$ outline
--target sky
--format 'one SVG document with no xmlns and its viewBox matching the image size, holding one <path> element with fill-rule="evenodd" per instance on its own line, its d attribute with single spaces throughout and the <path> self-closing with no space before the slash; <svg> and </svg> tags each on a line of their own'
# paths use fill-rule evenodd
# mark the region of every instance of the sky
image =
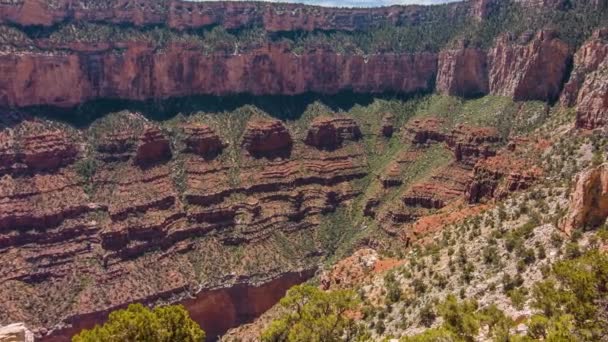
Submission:
<svg viewBox="0 0 608 342">
<path fill-rule="evenodd" d="M 369 7 L 386 6 L 398 4 L 402 5 L 411 4 L 422 4 L 427 5 L 458 1 L 459 0 L 263 0 L 261 1 L 278 2 L 284 2 L 303 3 L 313 5 L 340 7 Z"/>
</svg>

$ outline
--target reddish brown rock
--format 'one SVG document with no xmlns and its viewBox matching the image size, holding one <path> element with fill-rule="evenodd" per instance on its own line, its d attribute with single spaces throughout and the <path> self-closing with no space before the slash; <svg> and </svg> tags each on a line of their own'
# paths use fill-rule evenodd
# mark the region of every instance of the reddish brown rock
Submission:
<svg viewBox="0 0 608 342">
<path fill-rule="evenodd" d="M 290 133 L 285 126 L 280 120 L 262 119 L 255 119 L 249 121 L 243 135 L 243 139 L 241 145 L 251 156 L 257 157 L 268 156 L 268 157 L 280 155 L 282 156 L 290 154 L 293 143 Z"/>
<path fill-rule="evenodd" d="M 608 29 L 604 28 L 594 31 L 591 39 L 583 44 L 574 56 L 573 69 L 570 78 L 564 87 L 560 100 L 561 104 L 567 106 L 573 106 L 576 104 L 580 89 L 585 81 L 587 75 L 595 72 L 608 54 L 608 41 L 605 39 L 608 38 Z"/>
<path fill-rule="evenodd" d="M 561 99 L 561 103 L 566 106 L 575 106 L 577 115 L 576 120 L 576 125 L 578 128 L 591 129 L 602 127 L 608 122 L 608 101 L 606 100 L 608 92 L 608 84 L 606 80 L 606 74 L 608 70 L 608 65 L 605 60 L 608 55 L 608 29 L 598 29 L 594 33 L 591 39 L 584 44 L 575 55 L 574 62 L 574 68 L 570 79 L 564 88 Z"/>
<path fill-rule="evenodd" d="M 464 41 L 461 48 L 453 50 L 445 50 L 440 52 L 439 57 L 439 63 L 436 87 L 437 92 L 448 95 L 466 97 L 484 95 L 488 93 L 488 73 L 486 57 L 486 52 L 479 49 L 466 47 L 466 43 Z"/>
<path fill-rule="evenodd" d="M 576 107 L 576 127 L 586 129 L 592 129 L 604 127 L 608 124 L 608 79 L 606 76 L 608 73 L 608 63 L 602 63 L 597 71 L 587 76 L 585 81 L 580 90 Z"/>
<path fill-rule="evenodd" d="M 593 228 L 603 224 L 608 216 L 608 164 L 604 164 L 585 171 L 579 174 L 570 197 L 570 206 L 567 214 L 560 224 L 562 229 L 569 234 L 575 229 L 588 228 Z"/>
<path fill-rule="evenodd" d="M 126 161 L 134 156 L 137 137 L 133 132 L 127 131 L 121 131 L 119 132 L 115 132 L 109 133 L 100 139 L 97 143 L 96 150 L 98 154 L 98 158 L 103 161 L 108 162 Z"/>
<path fill-rule="evenodd" d="M 567 69 L 570 58 L 570 50 L 567 44 L 555 37 L 554 31 L 539 31 L 528 43 L 520 44 L 514 41 L 513 37 L 505 35 L 498 39 L 494 47 L 489 51 L 488 62 L 490 66 L 489 83 L 490 93 L 510 97 L 517 101 L 533 100 L 552 101 L 558 98 L 561 88 L 567 74 Z"/>
<path fill-rule="evenodd" d="M 272 44 L 237 55 L 205 54 L 198 48 L 179 44 L 159 50 L 142 43 L 127 43 L 119 51 L 109 50 L 92 53 L 75 51 L 49 52 L 45 51 L 2 54 L 0 58 L 0 70 L 4 76 L 0 81 L 0 105 L 11 107 L 38 105 L 73 106 L 89 100 L 104 98 L 114 98 L 134 100 L 155 99 L 205 94 L 222 95 L 247 93 L 257 95 L 292 95 L 310 92 L 334 94 L 348 89 L 358 93 L 380 93 L 388 91 L 402 93 L 430 91 L 436 71 L 436 55 L 432 53 L 400 54 L 380 54 L 371 56 L 345 55 L 320 50 L 296 55 L 280 44 Z M 55 87 L 59 82 L 63 87 Z"/>
<path fill-rule="evenodd" d="M 457 163 L 452 163 L 425 181 L 416 184 L 403 196 L 402 200 L 405 205 L 411 207 L 419 207 L 427 209 L 440 209 L 456 199 L 460 198 L 464 195 L 468 185 L 472 178 L 472 174 L 470 169 Z"/>
<path fill-rule="evenodd" d="M 41 133 L 33 133 L 22 137 L 20 143 L 22 151 L 22 157 L 23 163 L 31 169 L 38 170 L 52 170 L 73 161 L 77 153 L 75 145 L 70 141 L 65 133 L 57 130 Z"/>
<path fill-rule="evenodd" d="M 186 151 L 194 153 L 204 157 L 204 158 L 211 159 L 221 153 L 226 146 L 214 130 L 212 130 L 209 126 L 201 124 L 191 124 L 184 127 L 185 140 L 186 146 Z"/>
<path fill-rule="evenodd" d="M 445 120 L 433 117 L 427 117 L 429 118 L 416 119 L 412 120 L 406 125 L 403 133 L 406 140 L 410 141 L 415 144 L 425 144 L 429 142 L 442 142 L 446 141 L 448 135 L 444 129 Z"/>
<path fill-rule="evenodd" d="M 387 113 L 382 117 L 381 126 L 381 133 L 384 137 L 388 138 L 392 137 L 395 130 L 394 126 L 395 124 L 395 115 L 392 113 Z"/>
<path fill-rule="evenodd" d="M 70 0 L 58 0 L 51 3 L 41 0 L 16 0 L 0 3 L 0 23 L 15 23 L 23 26 L 34 25 L 51 26 L 62 22 L 77 21 L 110 22 L 118 24 L 128 24 L 143 26 L 164 24 L 173 29 L 193 29 L 216 25 L 220 25 L 230 29 L 246 28 L 256 24 L 262 24 L 267 31 L 322 30 L 361 30 L 385 24 L 415 23 L 424 17 L 425 8 L 421 6 L 395 6 L 370 9 L 364 8 L 332 8 L 294 4 L 273 4 L 229 1 L 215 2 L 118 0 L 108 0 L 97 3 L 74 2 Z M 465 4 L 452 4 L 449 13 L 458 13 L 458 8 L 469 6 Z"/>
<path fill-rule="evenodd" d="M 496 154 L 497 145 L 501 140 L 498 130 L 492 127 L 473 127 L 460 124 L 454 129 L 447 140 L 447 144 L 454 153 L 456 160 L 470 166 L 474 166 L 476 161 L 481 158 L 487 158 Z"/>
<path fill-rule="evenodd" d="M 21 125 L 15 130 L 6 129 L 0 132 L 0 160 L 1 164 L 0 171 L 18 173 L 22 171 L 36 172 L 37 171 L 52 171 L 69 164 L 74 161 L 78 153 L 77 147 L 73 140 L 63 131 L 44 126 L 37 122 L 28 122 Z"/>
<path fill-rule="evenodd" d="M 135 162 L 138 164 L 143 166 L 167 160 L 171 157 L 171 150 L 169 141 L 157 127 L 147 127 L 139 139 L 135 156 Z"/>
<path fill-rule="evenodd" d="M 542 170 L 536 166 L 530 161 L 519 158 L 507 152 L 503 151 L 504 152 L 492 157 L 480 160 L 475 166 L 474 171 L 474 177 L 472 181 L 468 186 L 466 192 L 466 197 L 470 203 L 477 203 L 485 199 L 502 198 L 513 192 L 529 188 L 542 174 Z"/>
<path fill-rule="evenodd" d="M 325 149 L 332 150 L 340 147 L 344 141 L 355 141 L 361 138 L 362 135 L 358 125 L 352 118 L 341 116 L 333 117 L 325 116 L 321 116 L 314 119 L 309 128 L 305 142 L 308 145 L 316 147 L 320 149 Z"/>
</svg>

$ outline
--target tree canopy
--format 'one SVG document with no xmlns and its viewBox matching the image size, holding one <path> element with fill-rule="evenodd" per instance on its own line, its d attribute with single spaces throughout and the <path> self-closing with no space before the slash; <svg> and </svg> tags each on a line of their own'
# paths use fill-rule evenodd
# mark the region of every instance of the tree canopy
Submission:
<svg viewBox="0 0 608 342">
<path fill-rule="evenodd" d="M 309 285 L 300 285 L 292 288 L 280 302 L 281 307 L 285 309 L 283 315 L 275 320 L 271 324 L 262 334 L 262 342 L 274 342 L 285 341 L 294 342 L 298 341 L 307 342 L 323 341 L 327 342 L 347 340 L 356 340 L 358 335 L 356 326 L 353 319 L 349 317 L 348 312 L 357 308 L 359 301 L 354 291 L 340 290 L 326 292 Z"/>
<path fill-rule="evenodd" d="M 176 341 L 185 342 L 199 342 L 205 340 L 205 333 L 196 322 L 191 319 L 185 308 L 181 305 L 161 306 L 151 310 L 140 304 L 131 304 L 127 309 L 114 311 L 110 314 L 107 322 L 101 326 L 97 325 L 92 330 L 84 330 L 72 338 L 72 342 L 143 342 L 172 342 Z"/>
</svg>

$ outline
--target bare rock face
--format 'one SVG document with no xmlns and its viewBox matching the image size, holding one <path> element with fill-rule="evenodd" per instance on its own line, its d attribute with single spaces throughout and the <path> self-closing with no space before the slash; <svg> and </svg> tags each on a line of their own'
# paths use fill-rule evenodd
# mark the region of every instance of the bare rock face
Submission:
<svg viewBox="0 0 608 342">
<path fill-rule="evenodd" d="M 380 132 L 384 137 L 388 138 L 392 137 L 395 130 L 394 126 L 395 124 L 395 115 L 392 113 L 387 113 L 382 117 L 381 126 L 381 132 Z"/>
<path fill-rule="evenodd" d="M 340 147 L 345 140 L 355 141 L 361 138 L 362 134 L 356 122 L 351 118 L 341 116 L 337 117 L 321 116 L 314 119 L 308 131 L 305 141 L 307 145 L 313 146 L 319 149 L 325 149 L 332 150 Z"/>
<path fill-rule="evenodd" d="M 467 187 L 466 192 L 466 197 L 470 203 L 477 203 L 486 199 L 503 198 L 513 192 L 528 189 L 542 174 L 542 170 L 532 164 L 530 161 L 521 159 L 506 151 L 500 151 L 503 152 L 486 159 L 482 159 L 474 166 L 474 176 L 471 182 Z"/>
<path fill-rule="evenodd" d="M 241 145 L 251 156 L 257 157 L 264 157 L 285 156 L 290 154 L 293 143 L 291 136 L 284 124 L 280 120 L 260 119 L 249 121 L 246 128 Z"/>
<path fill-rule="evenodd" d="M 208 126 L 203 124 L 192 124 L 184 127 L 185 140 L 186 146 L 186 151 L 197 154 L 207 159 L 212 159 L 216 156 L 221 153 L 226 146 L 222 141 L 215 131 Z"/>
<path fill-rule="evenodd" d="M 417 119 L 411 121 L 406 125 L 403 133 L 406 140 L 416 144 L 425 144 L 429 142 L 442 142 L 446 141 L 448 135 L 444 130 L 443 126 L 445 122 L 443 119 L 432 117 L 427 118 Z"/>
<path fill-rule="evenodd" d="M 347 89 L 359 93 L 373 93 L 392 92 L 407 93 L 431 90 L 437 67 L 437 55 L 433 53 L 393 54 L 380 54 L 367 57 L 358 55 L 343 55 L 328 51 L 317 51 L 296 55 L 280 44 L 270 44 L 255 50 L 236 55 L 216 54 L 204 54 L 199 48 L 177 43 L 159 51 L 143 43 L 110 43 L 108 48 L 91 52 L 84 46 L 68 48 L 61 53 L 50 51 L 28 52 L 0 55 L 0 68 L 5 76 L 0 81 L 0 106 L 17 107 L 36 105 L 50 105 L 68 107 L 99 98 L 113 98 L 134 100 L 157 99 L 204 94 L 213 95 L 223 95 L 247 93 L 255 95 L 292 95 L 310 92 L 334 94 Z M 113 45 L 121 47 L 119 51 L 113 50 Z"/>
<path fill-rule="evenodd" d="M 23 323 L 15 323 L 17 324 L 12 324 L 5 326 L 0 326 L 0 342 L 34 342 L 34 334 L 29 330 L 27 328 Z"/>
<path fill-rule="evenodd" d="M 570 206 L 567 215 L 561 223 L 561 227 L 566 233 L 570 234 L 573 230 L 587 227 L 592 228 L 603 224 L 608 216 L 608 164 L 604 164 L 599 166 L 585 171 L 579 174 L 574 188 L 570 197 Z"/>
<path fill-rule="evenodd" d="M 560 100 L 560 104 L 567 106 L 574 106 L 577 102 L 579 92 L 584 83 L 587 76 L 597 70 L 608 54 L 608 29 L 605 28 L 594 31 L 591 39 L 583 44 L 579 50 L 575 53 L 573 64 L 573 69 L 570 78 L 564 87 Z"/>
<path fill-rule="evenodd" d="M 604 126 L 608 121 L 608 101 L 606 100 L 608 92 L 608 82 L 606 76 L 608 72 L 608 63 L 605 58 L 608 56 L 608 29 L 598 29 L 594 33 L 591 39 L 584 44 L 575 55 L 573 72 L 569 81 L 565 86 L 560 100 L 563 106 L 575 106 L 577 115 L 576 120 L 576 127 L 586 129 L 593 129 Z"/>
<path fill-rule="evenodd" d="M 11 173 L 45 171 L 52 171 L 62 166 L 72 163 L 75 159 L 78 153 L 77 147 L 64 131 L 41 126 L 38 122 L 29 122 L 15 131 L 7 130 L 0 133 L 0 160 L 4 163 L 0 170 Z"/>
<path fill-rule="evenodd" d="M 75 2 L 68 0 L 58 0 L 51 2 L 40 0 L 16 0 L 0 2 L 0 23 L 12 23 L 24 26 L 31 25 L 49 26 L 66 21 L 107 21 L 118 24 L 128 24 L 140 26 L 165 24 L 175 30 L 202 28 L 206 26 L 221 25 L 229 29 L 248 27 L 254 24 L 262 24 L 267 31 L 316 30 L 361 30 L 388 23 L 417 22 L 425 10 L 419 6 L 397 6 L 369 9 L 329 8 L 296 4 L 264 4 L 245 2 L 204 2 L 178 1 L 107 0 L 102 2 Z M 466 4 L 453 4 L 455 8 Z"/>
<path fill-rule="evenodd" d="M 576 127 L 586 129 L 593 129 L 603 127 L 608 123 L 608 78 L 605 76 L 608 75 L 608 63 L 604 62 L 600 66 L 595 72 L 587 76 L 585 81 L 579 93 L 576 108 L 577 117 L 576 118 Z"/>
<path fill-rule="evenodd" d="M 463 42 L 462 48 L 454 50 L 445 50 L 440 52 L 438 59 L 439 62 L 436 89 L 439 93 L 454 96 L 468 97 L 486 94 L 488 93 L 488 83 L 487 56 L 485 51 L 478 49 L 466 47 L 466 43 Z"/>
<path fill-rule="evenodd" d="M 474 166 L 477 160 L 490 157 L 496 154 L 497 145 L 501 140 L 498 130 L 490 127 L 474 127 L 463 125 L 458 125 L 447 139 L 447 144 L 454 153 L 456 160 L 469 165 Z"/>
<path fill-rule="evenodd" d="M 135 155 L 135 148 L 137 140 L 137 136 L 129 131 L 119 131 L 117 132 L 113 132 L 106 135 L 97 143 L 96 150 L 98 153 L 98 159 L 105 162 L 110 162 L 127 161 Z"/>
<path fill-rule="evenodd" d="M 567 73 L 568 64 L 571 57 L 568 45 L 554 36 L 554 32 L 545 30 L 537 33 L 530 41 L 523 44 L 516 43 L 514 39 L 508 35 L 504 35 L 496 41 L 495 47 L 490 50 L 488 57 L 488 61 L 490 65 L 489 84 L 491 94 L 507 96 L 517 101 L 533 100 L 552 101 L 558 98 L 562 85 Z M 521 37 L 524 41 L 528 39 Z"/>
<path fill-rule="evenodd" d="M 157 127 L 147 127 L 139 139 L 135 159 L 136 163 L 143 166 L 167 160 L 171 157 L 171 149 L 169 141 Z"/>
<path fill-rule="evenodd" d="M 362 193 L 354 182 L 368 174 L 364 145 L 356 140 L 343 148 L 332 151 L 320 151 L 292 138 L 282 122 L 269 119 L 251 120 L 243 132 L 244 148 L 260 154 L 273 156 L 280 154 L 282 158 L 253 158 L 235 153 L 238 159 L 203 157 L 223 144 L 217 142 L 227 138 L 221 132 L 187 120 L 175 127 L 184 129 L 175 145 L 183 147 L 172 152 L 162 123 L 153 123 L 137 113 L 120 112 L 94 121 L 86 130 L 40 119 L 28 119 L 0 130 L 0 271 L 0 316 L 3 321 L 23 321 L 43 335 L 55 328 L 44 340 L 64 341 L 80 330 L 102 323 L 108 312 L 133 302 L 153 304 L 187 298 L 183 303 L 210 334 L 219 334 L 226 329 L 242 322 L 242 315 L 257 314 L 273 305 L 287 288 L 311 276 L 319 259 L 326 251 L 304 242 L 322 222 L 322 215 L 336 210 L 339 206 Z M 295 248 L 292 261 L 277 257 L 276 242 L 273 237 L 278 230 L 300 248 Z M 62 155 L 65 160 L 58 164 L 43 164 L 32 157 L 32 169 L 23 162 L 25 155 Z M 87 153 L 67 154 L 54 146 L 77 146 Z M 49 144 L 23 150 L 21 146 L 40 146 L 33 143 L 24 144 L 35 135 Z M 201 298 L 191 299 L 192 289 L 202 289 Z M 237 245 L 244 258 L 236 258 L 231 247 Z M 73 305 L 65 306 L 66 293 L 73 299 Z M 217 303 L 229 306 L 229 310 L 218 310 Z M 200 284 L 198 274 L 203 274 L 205 281 Z M 354 132 L 345 129 L 343 138 Z M 257 260 L 254 267 L 246 260 Z M 291 149 L 290 157 L 281 153 Z"/>
</svg>

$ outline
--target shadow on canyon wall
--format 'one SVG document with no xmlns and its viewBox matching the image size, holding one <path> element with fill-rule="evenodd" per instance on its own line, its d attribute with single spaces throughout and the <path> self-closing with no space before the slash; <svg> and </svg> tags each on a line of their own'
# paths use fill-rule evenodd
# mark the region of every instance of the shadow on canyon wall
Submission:
<svg viewBox="0 0 608 342">
<path fill-rule="evenodd" d="M 253 321 L 258 317 L 277 303 L 291 287 L 305 282 L 315 274 L 315 270 L 306 270 L 301 272 L 294 272 L 286 273 L 275 279 L 261 285 L 237 284 L 231 287 L 203 291 L 192 297 L 177 302 L 187 309 L 192 319 L 196 321 L 205 330 L 207 337 L 206 342 L 216 341 L 230 329 Z M 85 329 L 89 329 L 107 320 L 109 311 L 93 313 L 75 318 L 70 319 L 71 327 L 54 331 L 51 335 L 41 338 L 40 342 L 69 342 L 74 335 Z"/>
<path fill-rule="evenodd" d="M 331 95 L 312 93 L 291 96 L 275 95 L 266 95 L 262 96 L 246 94 L 223 96 L 202 95 L 158 100 L 136 101 L 112 99 L 107 99 L 91 101 L 72 108 L 62 108 L 50 106 L 40 106 L 25 108 L 19 111 L 36 116 L 63 121 L 80 128 L 87 127 L 95 120 L 109 113 L 125 110 L 141 113 L 151 120 L 160 121 L 170 119 L 179 114 L 187 115 L 199 112 L 216 113 L 216 112 L 233 111 L 243 106 L 252 105 L 276 118 L 284 120 L 297 120 L 306 110 L 308 105 L 318 101 L 335 111 L 343 110 L 347 111 L 356 105 L 368 106 L 376 99 L 396 99 L 405 100 L 424 95 L 424 93 L 406 94 L 391 93 L 363 94 L 346 91 Z"/>
</svg>

